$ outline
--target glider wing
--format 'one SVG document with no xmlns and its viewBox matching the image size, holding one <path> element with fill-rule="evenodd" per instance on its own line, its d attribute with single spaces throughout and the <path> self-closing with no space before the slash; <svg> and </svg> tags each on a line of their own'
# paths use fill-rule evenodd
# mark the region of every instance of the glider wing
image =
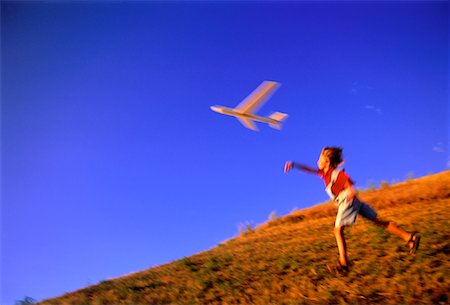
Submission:
<svg viewBox="0 0 450 305">
<path fill-rule="evenodd" d="M 262 105 L 274 92 L 279 86 L 279 83 L 271 81 L 265 81 L 259 86 L 248 96 L 233 110 L 235 110 L 241 113 L 253 113 L 257 111 Z"/>
</svg>

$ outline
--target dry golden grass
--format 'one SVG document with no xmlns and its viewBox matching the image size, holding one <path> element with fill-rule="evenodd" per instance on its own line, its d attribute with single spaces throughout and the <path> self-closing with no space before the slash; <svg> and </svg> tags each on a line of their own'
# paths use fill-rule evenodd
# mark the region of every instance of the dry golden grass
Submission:
<svg viewBox="0 0 450 305">
<path fill-rule="evenodd" d="M 336 261 L 338 255 L 333 233 L 335 209 L 332 203 L 326 203 L 273 220 L 207 251 L 138 273 L 108 281 L 40 303 L 44 305 L 89 304 L 153 304 L 278 304 L 449 304 L 450 271 L 450 170 L 442 173 L 359 194 L 362 199 L 372 205 L 379 213 L 380 217 L 394 221 L 406 230 L 418 230 L 422 236 L 421 247 L 416 255 L 410 255 L 404 242 L 364 220 L 359 219 L 356 225 L 346 230 L 348 252 L 352 267 L 347 276 L 333 276 L 326 271 L 325 264 Z"/>
</svg>

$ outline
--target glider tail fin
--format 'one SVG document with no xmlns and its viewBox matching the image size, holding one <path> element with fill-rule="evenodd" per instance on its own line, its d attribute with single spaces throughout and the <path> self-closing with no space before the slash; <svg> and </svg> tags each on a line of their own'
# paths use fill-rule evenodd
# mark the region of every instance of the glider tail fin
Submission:
<svg viewBox="0 0 450 305">
<path fill-rule="evenodd" d="M 277 122 L 272 123 L 269 123 L 269 126 L 276 129 L 281 129 L 281 124 L 288 116 L 288 115 L 283 113 L 277 112 L 275 112 L 269 116 L 269 118 Z"/>
</svg>

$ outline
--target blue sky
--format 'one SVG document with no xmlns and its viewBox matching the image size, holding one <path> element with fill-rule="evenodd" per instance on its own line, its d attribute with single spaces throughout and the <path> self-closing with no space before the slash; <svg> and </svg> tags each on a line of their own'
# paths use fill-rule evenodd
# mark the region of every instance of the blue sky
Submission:
<svg viewBox="0 0 450 305">
<path fill-rule="evenodd" d="M 238 234 L 239 225 L 247 221 L 255 225 L 265 222 L 271 212 L 281 215 L 327 200 L 321 179 L 297 172 L 284 176 L 282 169 L 286 159 L 314 165 L 323 146 L 336 145 L 344 147 L 347 171 L 360 189 L 381 181 L 404 180 L 410 172 L 416 177 L 449 169 L 448 30 L 448 2 L 367 2 L 169 2 L 71 2 L 63 4 L 52 2 L 1 2 L 2 96 L 2 235 L 1 242 L 2 304 L 9 305 L 27 296 L 40 300 L 187 256 L 210 248 Z M 279 81 L 282 85 L 258 113 L 264 115 L 277 111 L 290 114 L 281 132 L 258 123 L 259 133 L 246 129 L 236 119 L 211 112 L 210 105 L 235 106 L 264 80 Z"/>
</svg>

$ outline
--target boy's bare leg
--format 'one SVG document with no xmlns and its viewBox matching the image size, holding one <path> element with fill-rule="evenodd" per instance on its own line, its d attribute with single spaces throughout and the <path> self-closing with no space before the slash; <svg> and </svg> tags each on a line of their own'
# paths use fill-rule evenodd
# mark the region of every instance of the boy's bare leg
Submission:
<svg viewBox="0 0 450 305">
<path fill-rule="evenodd" d="M 342 226 L 334 229 L 334 231 L 338 247 L 339 253 L 339 261 L 342 266 L 348 266 L 348 261 L 347 257 L 346 244 L 344 234 L 344 226 Z"/>
<path fill-rule="evenodd" d="M 384 228 L 389 232 L 396 235 L 400 238 L 406 242 L 410 241 L 411 237 L 411 233 L 404 230 L 392 222 L 382 220 L 377 217 L 373 220 L 376 225 L 377 225 Z M 410 246 L 412 246 L 413 242 L 409 242 Z"/>
</svg>

